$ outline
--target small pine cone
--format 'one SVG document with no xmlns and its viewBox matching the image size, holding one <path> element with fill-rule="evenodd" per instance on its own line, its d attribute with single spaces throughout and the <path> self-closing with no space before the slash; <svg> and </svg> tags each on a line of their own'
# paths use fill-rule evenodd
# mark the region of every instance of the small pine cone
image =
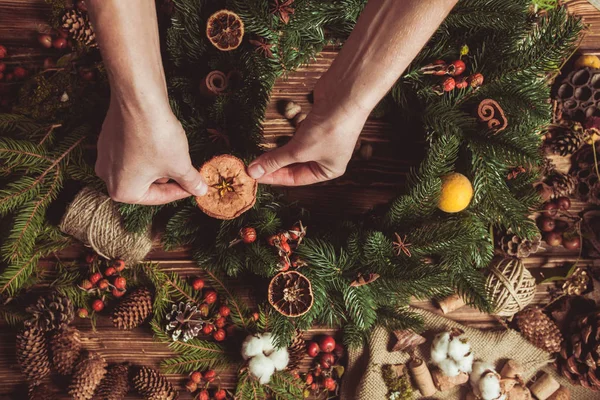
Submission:
<svg viewBox="0 0 600 400">
<path fill-rule="evenodd" d="M 119 364 L 109 367 L 108 371 L 101 383 L 96 394 L 96 398 L 100 400 L 120 400 L 125 398 L 129 390 L 129 364 Z"/>
<path fill-rule="evenodd" d="M 516 235 L 508 231 L 508 233 L 500 238 L 500 247 L 503 252 L 509 256 L 514 257 L 520 258 L 524 258 L 529 257 L 532 253 L 536 253 L 540 247 L 541 241 L 541 237 L 536 237 L 532 240 L 526 239 L 522 239 Z"/>
<path fill-rule="evenodd" d="M 72 398 L 76 400 L 91 400 L 96 389 L 106 374 L 106 369 L 107 363 L 101 355 L 93 352 L 89 352 L 84 355 L 75 368 L 72 381 L 69 387 L 69 393 Z"/>
<path fill-rule="evenodd" d="M 565 156 L 573 154 L 579 150 L 585 143 L 587 136 L 581 124 L 577 122 L 564 121 L 559 124 L 551 125 L 548 129 L 547 134 L 551 139 L 550 147 L 553 153 Z"/>
<path fill-rule="evenodd" d="M 16 336 L 16 349 L 17 361 L 30 383 L 34 385 L 39 384 L 44 378 L 50 374 L 50 365 L 46 339 L 43 331 L 35 327 L 26 327 Z"/>
<path fill-rule="evenodd" d="M 141 288 L 134 291 L 125 298 L 121 302 L 115 309 L 112 316 L 114 326 L 120 329 L 129 330 L 141 325 L 147 318 L 152 311 L 152 297 L 150 291 L 145 288 Z"/>
<path fill-rule="evenodd" d="M 288 348 L 289 358 L 287 369 L 292 370 L 298 369 L 300 364 L 306 353 L 306 341 L 302 337 L 302 333 L 297 333 L 292 342 Z"/>
<path fill-rule="evenodd" d="M 31 313 L 31 319 L 25 322 L 25 326 L 34 326 L 45 332 L 58 329 L 64 325 L 70 324 L 74 319 L 74 308 L 69 298 L 55 292 L 45 296 L 40 297 L 35 304 L 27 308 L 27 312 Z"/>
<path fill-rule="evenodd" d="M 520 312 L 516 315 L 518 327 L 524 337 L 536 346 L 551 353 L 559 352 L 563 341 L 563 337 L 555 323 L 538 307 L 530 307 Z"/>
<path fill-rule="evenodd" d="M 133 378 L 133 384 L 138 393 L 143 396 L 145 400 L 174 400 L 178 398 L 178 393 L 167 379 L 157 371 L 148 367 L 140 367 Z"/>
<path fill-rule="evenodd" d="M 52 356 L 52 363 L 55 370 L 62 375 L 71 375 L 76 362 L 79 358 L 82 344 L 81 343 L 80 332 L 77 328 L 69 326 L 63 326 L 60 330 L 53 334 L 50 340 L 50 348 Z"/>
<path fill-rule="evenodd" d="M 44 384 L 31 386 L 29 388 L 28 396 L 30 400 L 56 400 L 57 398 L 55 389 L 49 384 L 43 383 Z"/>
<path fill-rule="evenodd" d="M 93 27 L 89 19 L 88 15 L 76 10 L 68 10 L 62 18 L 62 28 L 67 31 L 72 39 L 80 43 L 85 47 L 92 48 L 97 46 L 95 34 Z"/>
</svg>

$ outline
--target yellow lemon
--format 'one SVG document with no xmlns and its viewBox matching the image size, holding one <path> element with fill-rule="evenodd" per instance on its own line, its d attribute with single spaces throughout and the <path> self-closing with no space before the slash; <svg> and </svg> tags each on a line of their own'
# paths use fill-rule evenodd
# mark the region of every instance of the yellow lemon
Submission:
<svg viewBox="0 0 600 400">
<path fill-rule="evenodd" d="M 594 55 L 582 55 L 576 60 L 574 65 L 575 69 L 583 68 L 585 67 L 589 67 L 595 69 L 600 69 L 600 58 Z"/>
<path fill-rule="evenodd" d="M 471 183 L 467 177 L 459 173 L 453 173 L 442 177 L 442 188 L 440 198 L 438 204 L 438 208 L 443 211 L 449 213 L 454 213 L 459 212 L 467 208 L 470 203 L 473 196 L 473 188 Z"/>
</svg>

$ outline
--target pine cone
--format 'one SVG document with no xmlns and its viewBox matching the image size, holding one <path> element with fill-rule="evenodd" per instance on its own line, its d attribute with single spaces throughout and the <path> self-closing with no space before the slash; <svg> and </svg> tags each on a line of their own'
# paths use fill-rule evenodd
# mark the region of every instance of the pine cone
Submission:
<svg viewBox="0 0 600 400">
<path fill-rule="evenodd" d="M 44 383 L 43 384 L 30 386 L 29 389 L 28 396 L 30 400 L 56 400 L 57 398 L 55 393 L 56 391 L 50 384 Z"/>
<path fill-rule="evenodd" d="M 100 385 L 97 392 L 96 398 L 100 400 L 120 400 L 125 398 L 129 390 L 129 364 L 120 364 L 109 367 L 107 373 Z"/>
<path fill-rule="evenodd" d="M 178 398 L 178 393 L 167 379 L 157 371 L 148 367 L 140 367 L 133 379 L 133 384 L 136 390 L 147 400 L 174 400 Z"/>
<path fill-rule="evenodd" d="M 74 318 L 74 308 L 69 298 L 58 293 L 54 292 L 46 296 L 40 297 L 35 304 L 27 308 L 27 312 L 31 313 L 31 319 L 25 322 L 25 326 L 32 326 L 46 332 L 57 329 L 72 322 Z"/>
<path fill-rule="evenodd" d="M 573 154 L 579 150 L 585 143 L 589 136 L 587 132 L 579 122 L 565 121 L 561 121 L 561 123 L 552 125 L 547 129 L 547 136 L 551 137 L 549 145 L 553 153 L 565 156 Z"/>
<path fill-rule="evenodd" d="M 536 184 L 536 188 L 542 197 L 544 201 L 560 197 L 567 197 L 573 195 L 577 189 L 578 181 L 577 177 L 570 174 L 564 174 L 558 171 L 554 171 L 544 179 L 544 181 Z"/>
<path fill-rule="evenodd" d="M 598 367 L 600 364 L 600 313 L 599 311 L 579 317 L 573 322 L 569 328 L 569 334 L 560 351 L 560 355 L 557 362 L 559 372 L 569 380 L 573 384 L 578 384 L 596 391 L 600 391 L 600 370 Z"/>
<path fill-rule="evenodd" d="M 71 375 L 76 362 L 79 358 L 81 350 L 81 343 L 80 332 L 77 328 L 65 325 L 50 338 L 50 348 L 52 356 L 52 363 L 55 370 L 62 375 Z"/>
<path fill-rule="evenodd" d="M 172 305 L 172 311 L 166 315 L 166 324 L 165 331 L 170 334 L 173 341 L 177 341 L 181 337 L 182 341 L 185 342 L 198 336 L 205 323 L 200 312 L 198 310 L 197 306 L 190 303 L 180 302 L 179 305 Z"/>
<path fill-rule="evenodd" d="M 537 237 L 532 240 L 519 238 L 518 236 L 510 232 L 507 232 L 506 235 L 502 236 L 500 240 L 500 246 L 501 250 L 509 256 L 520 258 L 524 258 L 529 257 L 533 253 L 537 252 L 541 243 L 541 238 Z"/>
<path fill-rule="evenodd" d="M 289 359 L 287 370 L 295 370 L 299 368 L 300 364 L 306 353 L 306 341 L 302 338 L 302 334 L 298 331 L 288 349 Z"/>
<path fill-rule="evenodd" d="M 72 39 L 80 43 L 87 48 L 92 48 L 97 46 L 94 30 L 89 19 L 88 15 L 73 9 L 66 12 L 62 19 L 62 28 L 67 31 Z"/>
<path fill-rule="evenodd" d="M 102 356 L 93 352 L 89 352 L 82 357 L 82 358 L 75 368 L 72 381 L 69 387 L 69 394 L 76 400 L 91 400 L 96 389 L 102 380 L 106 373 L 106 362 Z"/>
<path fill-rule="evenodd" d="M 152 299 L 150 291 L 145 288 L 140 288 L 129 294 L 115 309 L 113 313 L 113 322 L 114 326 L 120 329 L 130 330 L 142 324 L 152 311 Z"/>
<path fill-rule="evenodd" d="M 555 323 L 547 316 L 543 312 L 539 307 L 530 307 L 516 314 L 517 323 L 522 335 L 535 346 L 551 353 L 555 353 L 560 351 L 563 337 Z"/>
<path fill-rule="evenodd" d="M 16 336 L 16 351 L 17 361 L 30 383 L 35 385 L 41 382 L 44 378 L 50 374 L 50 366 L 46 340 L 44 332 L 35 327 L 26 327 Z"/>
</svg>

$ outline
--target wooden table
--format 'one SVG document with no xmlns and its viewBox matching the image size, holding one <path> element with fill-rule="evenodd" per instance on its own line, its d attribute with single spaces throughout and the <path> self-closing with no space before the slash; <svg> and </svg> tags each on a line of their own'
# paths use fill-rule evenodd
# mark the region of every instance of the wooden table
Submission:
<svg viewBox="0 0 600 400">
<path fill-rule="evenodd" d="M 288 198 L 297 200 L 311 210 L 323 215 L 359 214 L 377 205 L 385 203 L 402 189 L 408 170 L 419 162 L 423 153 L 423 144 L 415 140 L 409 132 L 393 132 L 393 127 L 383 121 L 372 119 L 366 123 L 360 140 L 373 146 L 373 157 L 367 161 L 354 156 L 344 176 L 332 182 L 314 186 L 284 190 Z M 167 346 L 155 342 L 147 326 L 129 332 L 117 331 L 105 316 L 98 320 L 97 332 L 92 331 L 87 321 L 77 321 L 77 325 L 83 332 L 83 341 L 86 348 L 100 351 L 109 362 L 132 361 L 136 363 L 157 366 L 161 360 L 172 355 Z M 0 5 L 0 43 L 8 47 L 13 55 L 7 62 L 12 63 L 35 64 L 50 54 L 41 50 L 37 44 L 37 31 L 39 26 L 45 24 L 47 7 L 43 0 L 1 0 Z M 300 104 L 305 112 L 311 109 L 308 96 L 315 82 L 328 67 L 337 53 L 335 49 L 328 49 L 321 54 L 314 63 L 293 73 L 287 79 L 278 81 L 273 91 L 264 126 L 265 140 L 268 146 L 276 146 L 282 139 L 293 135 L 294 129 L 277 111 L 278 101 L 291 99 Z M 14 353 L 15 333 L 0 321 L 0 399 L 24 399 L 24 379 L 15 363 Z M 566 1 L 572 13 L 580 15 L 591 27 L 579 46 L 582 52 L 600 54 L 600 13 L 585 0 Z M 551 251 L 544 250 L 525 260 L 527 267 L 538 277 L 556 275 L 557 269 L 577 259 L 577 254 L 560 249 Z M 177 272 L 183 276 L 194 276 L 201 273 L 186 251 L 166 253 L 157 246 L 147 258 L 159 262 L 163 269 Z M 495 318 L 464 306 L 449 317 L 474 327 L 493 328 L 501 326 Z M 73 247 L 59 255 L 64 261 L 81 259 L 82 247 Z M 236 371 L 222 371 L 221 377 L 225 387 L 232 387 L 235 381 Z M 535 303 L 547 302 L 548 297 L 546 285 L 538 285 Z M 169 376 L 172 382 L 181 388 L 186 380 L 181 376 Z M 392 145 L 391 134 L 402 136 L 402 146 Z M 581 265 L 600 266 L 600 260 L 582 260 Z M 414 302 L 415 305 L 433 310 L 434 306 L 428 302 Z M 235 289 L 246 293 L 249 288 L 234 282 Z M 317 328 L 308 333 L 307 337 L 327 331 Z M 557 159 L 559 166 L 568 167 L 569 160 Z M 574 202 L 574 210 L 580 210 L 585 204 Z M 51 266 L 54 260 L 45 260 L 43 264 Z M 182 390 L 182 399 L 192 398 Z"/>
</svg>

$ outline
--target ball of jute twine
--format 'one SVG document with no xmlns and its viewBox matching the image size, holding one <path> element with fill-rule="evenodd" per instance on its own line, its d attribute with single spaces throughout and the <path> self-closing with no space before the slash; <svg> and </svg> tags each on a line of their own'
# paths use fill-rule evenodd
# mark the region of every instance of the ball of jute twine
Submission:
<svg viewBox="0 0 600 400">
<path fill-rule="evenodd" d="M 107 195 L 89 188 L 84 188 L 77 195 L 66 211 L 59 226 L 60 230 L 64 233 L 72 236 L 93 249 L 97 254 L 108 259 L 121 259 L 130 263 L 141 261 L 151 249 L 152 243 L 149 226 L 147 231 L 143 233 L 132 233 L 125 230 L 122 219 L 117 206 Z"/>
<path fill-rule="evenodd" d="M 512 258 L 505 258 L 497 262 L 490 267 L 486 285 L 487 292 L 494 305 L 494 314 L 504 317 L 511 317 L 531 303 L 535 295 L 536 289 L 536 284 L 535 279 L 525 267 L 521 260 Z"/>
</svg>

